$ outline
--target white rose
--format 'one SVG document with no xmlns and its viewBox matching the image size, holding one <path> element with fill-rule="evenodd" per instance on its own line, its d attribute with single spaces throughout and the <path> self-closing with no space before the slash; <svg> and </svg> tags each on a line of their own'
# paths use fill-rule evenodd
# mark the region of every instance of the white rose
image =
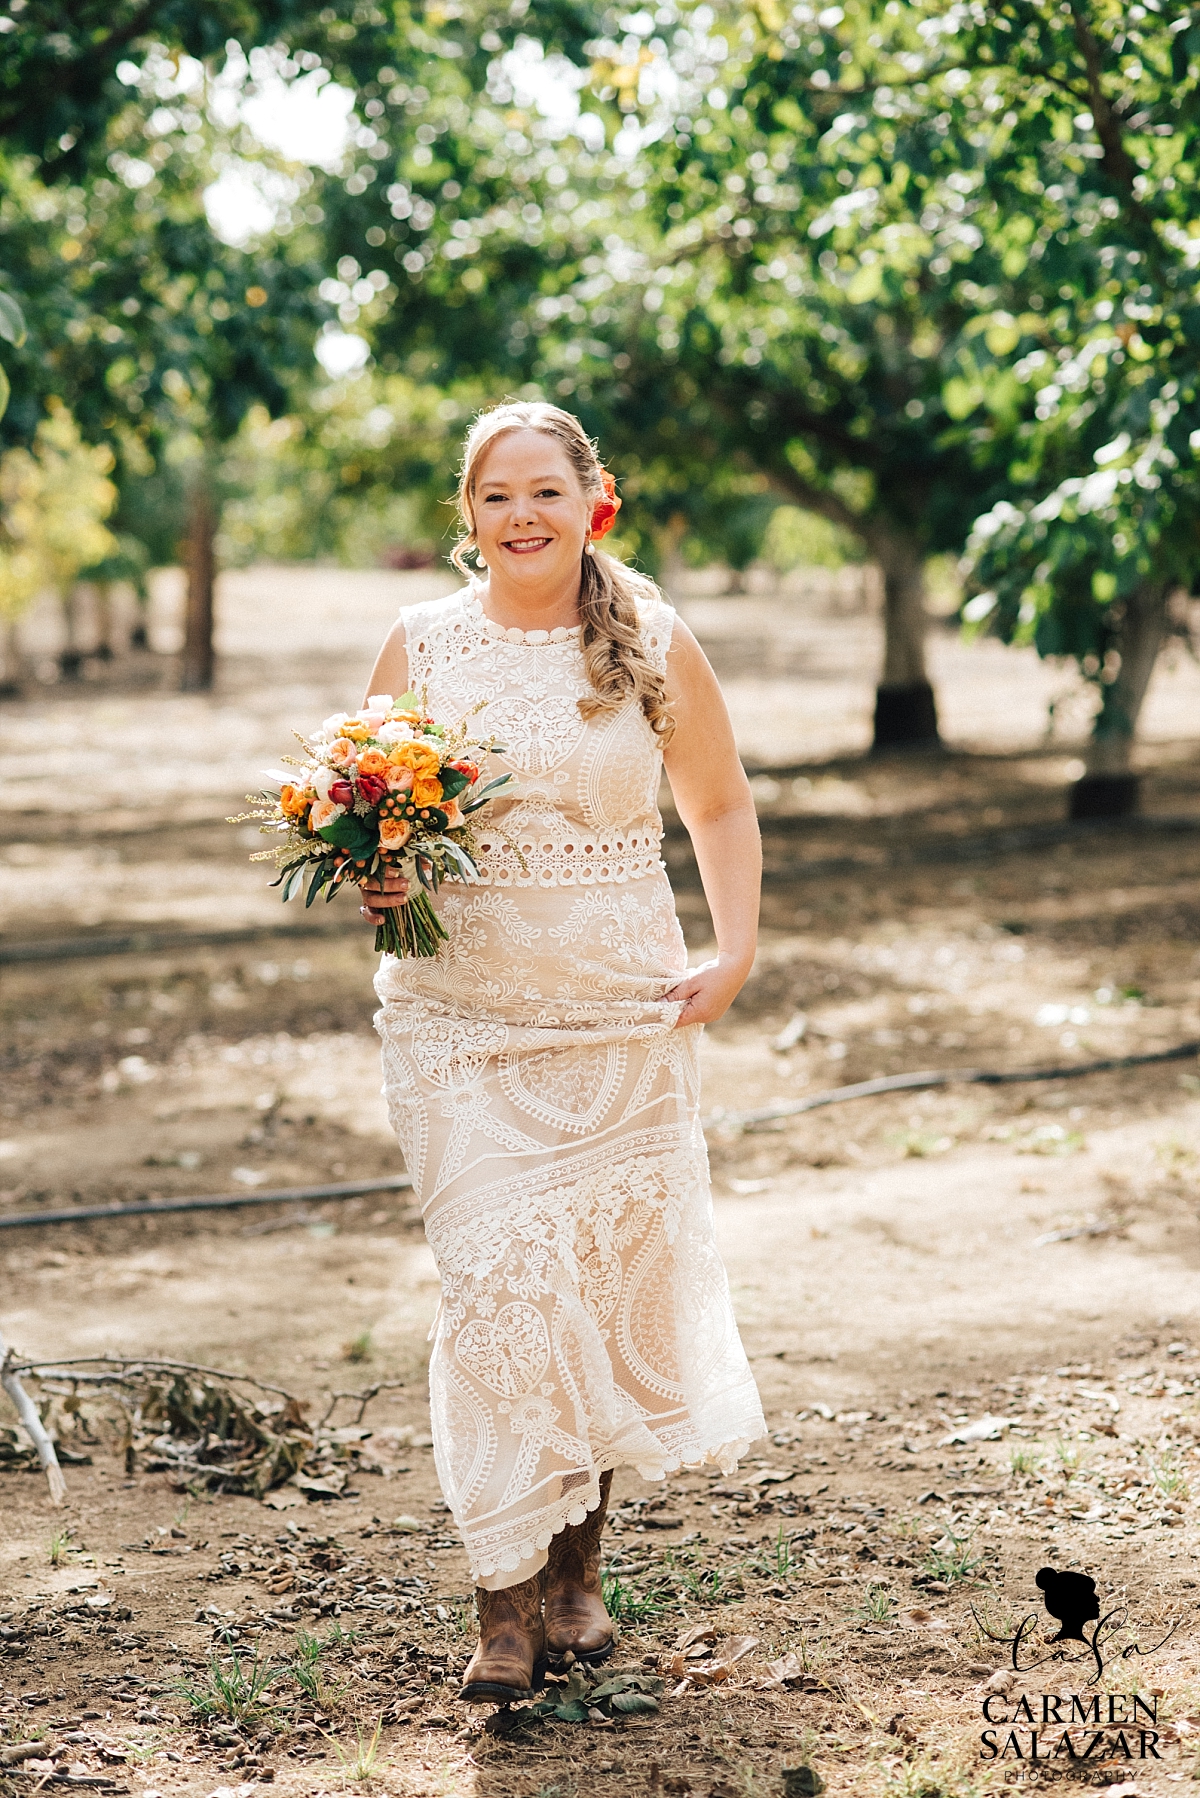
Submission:
<svg viewBox="0 0 1200 1798">
<path fill-rule="evenodd" d="M 398 721 L 388 721 L 381 725 L 376 734 L 377 741 L 387 744 L 393 744 L 413 740 L 414 732 L 408 724 Z"/>
</svg>

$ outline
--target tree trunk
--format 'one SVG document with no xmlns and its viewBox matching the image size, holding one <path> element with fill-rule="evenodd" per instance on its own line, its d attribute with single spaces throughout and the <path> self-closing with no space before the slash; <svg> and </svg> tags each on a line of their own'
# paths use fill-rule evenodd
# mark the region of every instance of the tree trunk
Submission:
<svg viewBox="0 0 1200 1798">
<path fill-rule="evenodd" d="M 196 473 L 190 493 L 187 544 L 187 584 L 184 644 L 181 671 L 181 689 L 186 692 L 207 691 L 212 687 L 214 674 L 214 612 L 216 507 L 207 466 L 202 466 Z"/>
<path fill-rule="evenodd" d="M 882 569 L 884 584 L 884 653 L 882 677 L 876 692 L 873 752 L 897 749 L 937 749 L 940 744 L 935 696 L 927 674 L 925 658 L 926 614 L 923 556 L 917 544 L 890 529 L 871 529 L 867 540 Z"/>
<path fill-rule="evenodd" d="M 78 588 L 73 584 L 60 593 L 60 602 L 64 625 L 64 647 L 59 656 L 59 668 L 63 679 L 72 681 L 81 679 L 85 657 L 79 643 Z"/>
<path fill-rule="evenodd" d="M 0 674 L 0 697 L 18 697 L 21 691 L 22 659 L 17 621 L 14 617 L 4 620 L 2 627 L 3 659 L 3 670 Z"/>
<path fill-rule="evenodd" d="M 114 660 L 114 612 L 112 594 L 112 582 L 99 580 L 95 585 L 95 603 L 97 638 L 94 654 L 101 662 Z"/>
<path fill-rule="evenodd" d="M 1121 662 L 1115 678 L 1102 687 L 1102 702 L 1094 722 L 1086 773 L 1071 789 L 1069 815 L 1074 819 L 1122 816 L 1137 812 L 1139 800 L 1139 776 L 1131 770 L 1131 752 L 1138 719 L 1165 632 L 1168 592 L 1166 584 L 1150 582 L 1136 589 L 1124 603 L 1117 644 Z"/>
</svg>

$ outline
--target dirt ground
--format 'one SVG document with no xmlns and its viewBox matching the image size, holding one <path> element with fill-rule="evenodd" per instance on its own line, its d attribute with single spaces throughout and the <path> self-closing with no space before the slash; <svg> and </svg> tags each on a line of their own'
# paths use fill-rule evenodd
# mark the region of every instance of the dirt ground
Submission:
<svg viewBox="0 0 1200 1798">
<path fill-rule="evenodd" d="M 1065 827 L 1062 787 L 1078 754 L 1084 705 L 1069 692 L 1047 743 L 1044 711 L 1068 678 L 1023 656 L 938 637 L 933 648 L 951 751 L 929 759 L 865 757 L 876 621 L 767 597 L 686 604 L 725 681 L 762 812 L 768 872 L 761 955 L 745 994 L 705 1042 L 705 1097 L 718 1230 L 771 1429 L 735 1477 L 689 1474 L 654 1488 L 625 1473 L 606 1553 L 623 1631 L 614 1671 L 663 1681 L 657 1713 L 537 1719 L 501 1736 L 454 1698 L 472 1639 L 467 1571 L 439 1498 L 428 1441 L 423 1372 L 437 1276 L 404 1196 L 7 1230 L 5 1219 L 41 1207 L 375 1178 L 401 1171 L 380 1102 L 368 944 L 350 907 L 284 913 L 247 857 L 258 841 L 223 821 L 300 726 L 351 700 L 396 603 L 438 590 L 439 578 L 251 570 L 226 582 L 222 683 L 210 699 L 171 694 L 163 657 L 127 661 L 72 690 L 48 685 L 6 708 L 3 1019 L 6 1055 L 0 1149 L 0 1330 L 26 1356 L 160 1355 L 256 1376 L 324 1414 L 333 1395 L 387 1383 L 364 1410 L 356 1469 L 336 1497 L 282 1487 L 273 1504 L 191 1488 L 140 1443 L 127 1462 L 121 1414 L 100 1400 L 62 1422 L 69 1501 L 54 1511 L 40 1474 L 3 1468 L 10 1413 L 0 1414 L 0 1793 L 69 1784 L 141 1798 L 249 1798 L 261 1783 L 307 1798 L 357 1785 L 403 1798 L 574 1798 L 583 1793 L 752 1798 L 827 1789 L 868 1798 L 948 1798 L 1061 1776 L 1151 1798 L 1200 1775 L 1195 1488 L 1200 1490 L 1200 1063 L 1191 1058 L 1080 1078 L 890 1094 L 748 1125 L 737 1114 L 879 1075 L 929 1068 L 1017 1070 L 1169 1048 L 1200 1037 L 1198 671 L 1181 656 L 1159 672 L 1147 711 L 1145 816 L 1118 827 Z M 1105 1624 L 1100 1674 L 1081 1641 L 1058 1649 L 1034 1574 L 1045 1565 L 1094 1577 Z M 690 945 L 702 953 L 710 926 L 686 846 L 668 811 L 668 854 Z M 352 1426 L 358 1405 L 341 1398 L 330 1424 Z"/>
</svg>

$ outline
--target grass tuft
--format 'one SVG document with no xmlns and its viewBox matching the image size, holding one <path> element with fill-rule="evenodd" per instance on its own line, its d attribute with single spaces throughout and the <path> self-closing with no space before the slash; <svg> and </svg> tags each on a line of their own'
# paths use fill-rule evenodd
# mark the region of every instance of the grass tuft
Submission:
<svg viewBox="0 0 1200 1798">
<path fill-rule="evenodd" d="M 265 1716 L 270 1709 L 265 1693 L 284 1669 L 262 1664 L 257 1657 L 247 1667 L 235 1653 L 225 1665 L 214 1657 L 210 1658 L 203 1679 L 195 1685 L 181 1680 L 175 1688 L 199 1719 L 223 1718 L 235 1724 L 251 1723 Z"/>
</svg>

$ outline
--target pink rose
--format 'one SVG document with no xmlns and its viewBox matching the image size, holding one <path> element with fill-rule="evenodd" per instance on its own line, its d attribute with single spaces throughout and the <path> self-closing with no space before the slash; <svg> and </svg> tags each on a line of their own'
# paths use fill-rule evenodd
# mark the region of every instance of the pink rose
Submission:
<svg viewBox="0 0 1200 1798">
<path fill-rule="evenodd" d="M 393 766 L 386 777 L 389 789 L 394 792 L 402 792 L 411 791 L 413 784 L 413 771 L 408 768 L 401 768 Z"/>
<path fill-rule="evenodd" d="M 312 807 L 309 816 L 310 829 L 315 833 L 327 826 L 344 813 L 345 808 L 331 799 L 318 799 Z"/>
<path fill-rule="evenodd" d="M 340 737 L 331 744 L 327 754 L 329 761 L 338 766 L 346 768 L 354 763 L 357 753 L 357 745 L 349 739 L 344 737 Z"/>
<path fill-rule="evenodd" d="M 439 800 L 438 809 L 442 811 L 446 818 L 446 829 L 452 829 L 461 826 L 464 821 L 457 798 Z"/>
<path fill-rule="evenodd" d="M 404 847 L 411 835 L 412 827 L 408 821 L 386 817 L 380 821 L 379 830 L 380 847 L 384 849 L 398 849 Z"/>
</svg>

